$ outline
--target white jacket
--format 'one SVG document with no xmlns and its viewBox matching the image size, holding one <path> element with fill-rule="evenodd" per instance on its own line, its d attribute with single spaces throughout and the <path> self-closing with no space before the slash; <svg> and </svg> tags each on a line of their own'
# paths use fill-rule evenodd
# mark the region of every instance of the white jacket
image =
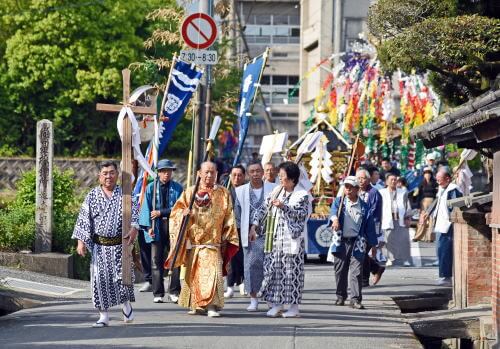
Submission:
<svg viewBox="0 0 500 349">
<path fill-rule="evenodd" d="M 388 188 L 385 188 L 378 190 L 382 197 L 382 210 L 381 229 L 394 229 L 394 225 L 393 220 L 391 202 L 391 196 Z M 410 214 L 411 208 L 407 196 L 407 190 L 398 188 L 396 190 L 396 200 L 399 218 L 399 225 L 404 227 L 404 218 Z"/>
<path fill-rule="evenodd" d="M 240 186 L 235 189 L 236 197 L 238 201 L 241 208 L 241 212 L 240 223 L 241 242 L 243 247 L 248 247 L 249 228 L 250 222 L 251 217 L 249 217 L 250 213 L 250 192 L 251 188 L 250 183 Z M 265 200 L 269 194 L 277 185 L 273 183 L 265 181 L 263 186 L 264 192 L 264 203 L 265 205 Z"/>
</svg>

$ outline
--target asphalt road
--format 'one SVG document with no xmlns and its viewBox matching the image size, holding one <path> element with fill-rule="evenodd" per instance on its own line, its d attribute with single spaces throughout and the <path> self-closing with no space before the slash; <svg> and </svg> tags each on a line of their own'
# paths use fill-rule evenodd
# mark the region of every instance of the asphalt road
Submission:
<svg viewBox="0 0 500 349">
<path fill-rule="evenodd" d="M 421 291 L 435 289 L 436 268 L 393 268 L 386 271 L 379 285 L 364 289 L 364 303 L 367 310 L 356 310 L 346 306 L 338 307 L 333 305 L 335 298 L 334 292 L 333 271 L 330 264 L 307 264 L 305 290 L 300 318 L 286 319 L 282 318 L 274 319 L 265 317 L 266 306 L 261 305 L 261 312 L 248 313 L 245 309 L 249 300 L 237 294 L 234 298 L 228 300 L 220 318 L 187 315 L 186 310 L 170 303 L 153 304 L 151 293 L 136 293 L 137 301 L 134 305 L 136 321 L 127 325 L 122 322 L 121 310 L 117 308 L 112 309 L 110 327 L 95 330 L 89 326 L 97 320 L 97 312 L 91 307 L 88 289 L 69 298 L 54 299 L 43 296 L 44 305 L 36 308 L 22 310 L 0 318 L 0 347 L 5 348 L 86 348 L 104 346 L 120 348 L 335 348 L 421 348 L 409 326 L 403 322 L 400 312 L 391 297 L 398 295 L 411 295 Z M 72 281 L 37 274 L 38 281 L 77 287 L 88 287 L 87 283 Z M 0 277 L 25 275 L 29 280 L 34 274 L 0 268 Z"/>
</svg>

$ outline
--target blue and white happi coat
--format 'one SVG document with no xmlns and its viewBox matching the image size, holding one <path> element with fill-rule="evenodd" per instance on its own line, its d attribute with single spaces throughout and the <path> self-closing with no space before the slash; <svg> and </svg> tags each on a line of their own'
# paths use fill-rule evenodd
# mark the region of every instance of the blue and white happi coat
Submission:
<svg viewBox="0 0 500 349">
<path fill-rule="evenodd" d="M 92 239 L 93 234 L 105 237 L 113 237 L 122 236 L 122 190 L 121 186 L 115 186 L 112 195 L 109 199 L 100 187 L 96 187 L 89 192 L 82 205 L 71 238 L 81 240 L 91 254 L 90 276 L 91 280 L 92 300 L 95 308 L 102 310 L 108 309 L 116 305 L 121 304 L 128 300 L 135 301 L 133 286 L 125 286 L 122 282 L 122 245 L 105 246 L 94 243 Z M 137 200 L 132 200 L 132 225 L 138 224 L 138 207 Z M 133 270 L 133 262 L 129 267 Z"/>
<path fill-rule="evenodd" d="M 367 242 L 371 246 L 376 246 L 378 243 L 374 220 L 370 210 L 367 204 L 363 200 L 359 200 L 361 208 L 362 218 L 358 236 L 356 237 L 353 255 L 357 260 L 362 261 L 365 255 Z M 342 239 L 342 233 L 345 210 L 345 202 L 340 213 L 338 213 L 340 204 L 340 197 L 337 197 L 333 203 L 331 208 L 330 217 L 336 216 L 339 220 L 340 229 L 337 231 L 333 231 L 332 242 L 328 253 L 333 253 L 333 254 L 342 252 L 345 247 L 345 245 Z M 330 224 L 333 219 L 330 218 Z"/>
</svg>

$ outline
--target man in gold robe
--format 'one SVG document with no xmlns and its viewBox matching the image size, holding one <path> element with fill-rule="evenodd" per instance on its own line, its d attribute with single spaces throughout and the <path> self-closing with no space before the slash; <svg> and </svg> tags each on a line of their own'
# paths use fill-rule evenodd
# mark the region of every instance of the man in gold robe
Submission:
<svg viewBox="0 0 500 349">
<path fill-rule="evenodd" d="M 215 184 L 217 176 L 216 165 L 212 162 L 204 162 L 198 172 L 200 179 L 200 185 L 195 197 L 193 209 L 189 211 L 189 204 L 194 190 L 194 186 L 185 190 L 172 209 L 170 216 L 170 230 L 171 246 L 175 246 L 184 215 L 189 217 L 187 228 L 176 259 L 174 268 L 181 265 L 187 267 L 178 304 L 183 307 L 190 308 L 190 314 L 203 314 L 207 313 L 209 317 L 218 317 L 224 305 L 224 294 L 223 277 L 226 273 L 227 263 L 238 250 L 239 246 L 239 240 L 234 217 L 230 192 L 223 187 Z M 172 249 L 164 267 L 170 269 L 173 258 L 174 250 Z"/>
</svg>

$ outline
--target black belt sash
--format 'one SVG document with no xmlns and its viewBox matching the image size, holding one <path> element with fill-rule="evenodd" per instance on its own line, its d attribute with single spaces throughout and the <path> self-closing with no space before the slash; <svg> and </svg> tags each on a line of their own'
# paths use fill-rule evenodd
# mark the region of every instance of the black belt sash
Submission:
<svg viewBox="0 0 500 349">
<path fill-rule="evenodd" d="M 107 246 L 121 245 L 122 243 L 122 236 L 109 237 L 101 236 L 94 234 L 92 237 L 92 241 L 97 244 Z"/>
</svg>

